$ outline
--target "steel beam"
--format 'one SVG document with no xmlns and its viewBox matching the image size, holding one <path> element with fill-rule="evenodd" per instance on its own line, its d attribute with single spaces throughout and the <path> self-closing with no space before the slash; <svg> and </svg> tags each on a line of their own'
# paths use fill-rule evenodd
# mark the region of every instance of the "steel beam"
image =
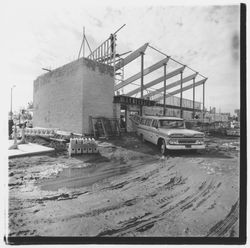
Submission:
<svg viewBox="0 0 250 248">
<path fill-rule="evenodd" d="M 164 91 L 164 87 L 162 87 L 145 95 L 145 97 L 150 97 L 155 95 L 159 93 Z M 181 80 L 177 80 L 179 81 L 176 81 L 166 86 L 166 90 L 168 90 L 179 85 L 181 82 Z M 185 83 L 195 78 L 198 74 L 199 73 L 194 73 L 196 74 L 193 74 L 187 77 L 183 78 L 183 83 Z"/>
<path fill-rule="evenodd" d="M 184 87 L 183 87 L 182 91 L 185 91 L 191 89 L 192 87 L 196 87 L 201 85 L 208 79 L 206 78 L 204 79 L 203 79 L 195 83 L 195 85 L 192 84 L 188 86 Z M 166 97 L 171 96 L 181 93 L 180 92 L 181 90 L 179 89 L 177 90 L 176 90 L 167 94 L 168 96 Z M 162 99 L 164 97 L 162 96 L 159 97 L 152 100 L 154 101 L 158 101 Z"/>
<path fill-rule="evenodd" d="M 145 43 L 144 45 L 136 50 L 126 57 L 122 61 L 118 62 L 115 66 L 115 70 L 119 70 L 120 69 L 137 58 L 141 55 L 142 51 L 144 53 L 149 43 Z"/>
<path fill-rule="evenodd" d="M 123 87 L 135 81 L 141 77 L 141 72 L 138 72 L 138 73 L 128 78 L 122 82 L 116 85 L 115 87 L 115 91 L 118 90 Z M 166 58 L 156 63 L 151 66 L 147 67 L 149 68 L 144 69 L 143 74 L 144 76 L 158 69 L 163 65 L 168 62 L 169 58 L 169 57 Z"/>
<path fill-rule="evenodd" d="M 166 80 L 177 75 L 182 72 L 185 68 L 185 66 L 184 66 L 180 68 L 179 68 L 174 71 L 171 72 L 166 75 L 166 77 L 163 76 L 154 80 L 149 83 L 144 85 L 144 89 L 146 89 L 155 85 L 161 82 L 166 78 Z M 138 93 L 139 91 L 140 93 L 140 88 L 138 88 L 134 90 L 127 93 L 126 95 L 128 96 L 132 96 Z"/>
</svg>

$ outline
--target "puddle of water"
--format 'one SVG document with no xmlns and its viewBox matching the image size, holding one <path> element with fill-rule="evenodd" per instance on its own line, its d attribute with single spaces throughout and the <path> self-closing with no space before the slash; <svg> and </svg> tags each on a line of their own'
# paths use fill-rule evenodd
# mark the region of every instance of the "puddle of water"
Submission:
<svg viewBox="0 0 250 248">
<path fill-rule="evenodd" d="M 42 190 L 51 191 L 56 191 L 61 188 L 77 188 L 89 186 L 102 180 L 110 177 L 127 173 L 132 167 L 131 165 L 121 164 L 103 163 L 98 165 L 91 165 L 90 167 L 80 168 L 65 168 L 59 172 L 56 178 L 52 178 L 44 180 L 39 186 L 40 186 Z"/>
</svg>

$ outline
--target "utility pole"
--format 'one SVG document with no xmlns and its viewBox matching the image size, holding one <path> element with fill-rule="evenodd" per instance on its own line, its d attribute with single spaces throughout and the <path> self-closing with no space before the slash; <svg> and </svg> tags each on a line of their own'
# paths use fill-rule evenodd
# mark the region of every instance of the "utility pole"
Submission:
<svg viewBox="0 0 250 248">
<path fill-rule="evenodd" d="M 17 85 L 13 85 L 11 88 L 11 103 L 10 108 L 11 120 L 13 120 L 13 116 L 12 107 L 12 98 L 13 88 L 17 87 L 15 86 Z"/>
<path fill-rule="evenodd" d="M 203 84 L 203 121 L 204 123 L 205 111 L 205 81 Z"/>
</svg>

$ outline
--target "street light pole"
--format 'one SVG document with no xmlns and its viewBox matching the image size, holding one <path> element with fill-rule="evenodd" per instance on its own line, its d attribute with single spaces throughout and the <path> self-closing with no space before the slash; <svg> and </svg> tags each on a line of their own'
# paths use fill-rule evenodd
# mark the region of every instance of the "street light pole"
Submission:
<svg viewBox="0 0 250 248">
<path fill-rule="evenodd" d="M 11 88 L 11 104 L 10 108 L 11 120 L 13 119 L 12 105 L 12 95 L 13 89 L 15 86 L 14 84 Z"/>
</svg>

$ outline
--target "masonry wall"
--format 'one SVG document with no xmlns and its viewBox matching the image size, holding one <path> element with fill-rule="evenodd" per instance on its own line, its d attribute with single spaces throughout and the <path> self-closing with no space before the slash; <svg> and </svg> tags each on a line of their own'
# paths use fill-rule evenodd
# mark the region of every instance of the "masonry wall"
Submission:
<svg viewBox="0 0 250 248">
<path fill-rule="evenodd" d="M 90 133 L 89 116 L 99 116 L 112 117 L 113 113 L 113 85 L 112 68 L 84 58 L 78 60 L 63 66 L 39 77 L 34 82 L 34 90 L 33 94 L 34 110 L 34 114 L 33 123 L 34 127 L 58 128 L 61 130 L 79 133 Z"/>
<path fill-rule="evenodd" d="M 114 116 L 113 109 L 114 86 L 113 73 L 113 68 L 103 64 L 93 62 L 95 61 L 85 59 L 85 62 L 83 78 L 83 113 L 82 118 L 83 132 L 89 133 L 91 130 L 89 119 L 90 116 L 97 117 L 104 117 L 111 118 Z"/>
</svg>

